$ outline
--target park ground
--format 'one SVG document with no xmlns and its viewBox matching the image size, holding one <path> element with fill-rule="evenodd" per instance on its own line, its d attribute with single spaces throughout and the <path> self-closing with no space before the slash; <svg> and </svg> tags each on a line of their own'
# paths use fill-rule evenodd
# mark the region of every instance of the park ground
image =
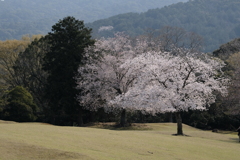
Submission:
<svg viewBox="0 0 240 160">
<path fill-rule="evenodd" d="M 74 159 L 87 160 L 136 160 L 155 160 L 210 160 L 238 160 L 240 156 L 240 144 L 238 141 L 238 137 L 236 132 L 219 131 L 221 133 L 214 133 L 210 131 L 203 131 L 183 124 L 183 131 L 188 136 L 175 136 L 172 134 L 176 133 L 176 124 L 172 123 L 158 123 L 134 124 L 130 127 L 125 129 L 112 127 L 111 124 L 96 123 L 85 127 L 67 127 L 57 126 L 41 123 L 20 123 L 4 121 L 0 121 L 0 160 L 38 160 L 42 159 L 47 160 L 62 160 Z"/>
</svg>

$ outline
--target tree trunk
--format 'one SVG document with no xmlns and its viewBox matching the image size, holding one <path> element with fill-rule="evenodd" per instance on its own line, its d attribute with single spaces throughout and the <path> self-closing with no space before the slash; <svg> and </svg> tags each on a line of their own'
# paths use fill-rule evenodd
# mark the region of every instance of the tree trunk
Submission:
<svg viewBox="0 0 240 160">
<path fill-rule="evenodd" d="M 80 107 L 77 120 L 78 122 L 77 121 L 78 125 L 79 126 L 83 126 L 83 122 L 82 113 L 82 109 Z"/>
<path fill-rule="evenodd" d="M 170 111 L 169 115 L 168 119 L 169 117 L 169 122 L 171 122 L 172 124 L 173 120 L 172 111 L 171 113 Z"/>
<path fill-rule="evenodd" d="M 126 123 L 126 111 L 124 108 L 121 113 L 121 117 L 120 124 L 121 127 L 125 127 Z"/>
<path fill-rule="evenodd" d="M 56 118 L 54 114 L 51 118 L 51 124 L 56 125 Z"/>
<path fill-rule="evenodd" d="M 177 112 L 175 113 L 177 124 L 177 135 L 183 135 L 182 123 L 182 119 L 180 113 L 181 112 Z"/>
</svg>

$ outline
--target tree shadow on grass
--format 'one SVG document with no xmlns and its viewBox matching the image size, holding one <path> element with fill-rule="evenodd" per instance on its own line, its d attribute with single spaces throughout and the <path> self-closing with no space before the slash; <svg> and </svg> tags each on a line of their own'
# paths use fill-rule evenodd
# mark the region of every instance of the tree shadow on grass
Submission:
<svg viewBox="0 0 240 160">
<path fill-rule="evenodd" d="M 218 140 L 222 142 L 233 143 L 237 144 L 238 142 L 240 145 L 239 138 L 230 138 L 227 140 Z"/>
<path fill-rule="evenodd" d="M 182 134 L 172 134 L 172 136 L 181 136 L 188 137 L 192 137 L 190 135 Z"/>
<path fill-rule="evenodd" d="M 117 123 L 103 123 L 97 122 L 99 123 L 90 123 L 85 125 L 85 127 L 90 127 L 103 129 L 116 130 L 151 130 L 153 129 L 145 124 L 141 123 L 127 124 L 127 125 L 123 127 Z"/>
<path fill-rule="evenodd" d="M 227 142 L 236 143 L 240 143 L 239 140 L 239 138 L 231 138 L 229 139 L 232 140 Z"/>
</svg>

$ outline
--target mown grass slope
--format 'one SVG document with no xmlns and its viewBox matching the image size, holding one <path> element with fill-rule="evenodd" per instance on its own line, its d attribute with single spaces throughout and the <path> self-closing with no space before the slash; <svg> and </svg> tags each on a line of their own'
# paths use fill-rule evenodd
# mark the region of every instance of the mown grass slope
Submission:
<svg viewBox="0 0 240 160">
<path fill-rule="evenodd" d="M 172 160 L 176 159 L 189 160 L 211 160 L 215 159 L 220 160 L 235 160 L 239 159 L 240 153 L 239 154 L 240 146 L 236 133 L 232 134 L 225 134 L 213 133 L 209 131 L 203 131 L 184 125 L 184 133 L 190 136 L 173 136 L 172 134 L 176 133 L 176 124 L 171 123 L 149 124 L 143 124 L 143 130 L 118 130 L 94 128 L 100 126 L 86 127 L 62 127 L 38 123 L 13 123 L 2 121 L 0 121 L 0 160 L 13 160 L 48 159 L 111 159 L 129 159 L 133 160 L 148 159 L 154 160 L 155 159 Z"/>
</svg>

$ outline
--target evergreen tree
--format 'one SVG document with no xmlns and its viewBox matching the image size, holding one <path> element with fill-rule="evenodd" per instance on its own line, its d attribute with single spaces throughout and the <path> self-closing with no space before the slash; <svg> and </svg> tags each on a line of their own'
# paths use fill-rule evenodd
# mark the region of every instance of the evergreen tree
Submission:
<svg viewBox="0 0 240 160">
<path fill-rule="evenodd" d="M 36 118 L 37 107 L 35 103 L 33 102 L 33 98 L 31 94 L 24 88 L 20 86 L 17 86 L 7 94 L 7 103 L 8 103 L 3 111 L 4 115 L 4 119 L 9 120 L 11 120 L 19 122 L 24 122 L 35 121 L 37 117 Z"/>
<path fill-rule="evenodd" d="M 85 50 L 88 46 L 94 45 L 94 41 L 91 37 L 91 29 L 85 27 L 83 21 L 78 20 L 73 17 L 65 17 L 56 24 L 52 26 L 52 32 L 48 33 L 46 37 L 50 45 L 50 51 L 45 54 L 43 68 L 49 75 L 47 81 L 46 97 L 49 101 L 49 107 L 51 108 L 53 121 L 57 114 L 58 115 L 63 113 L 68 115 L 72 117 L 73 119 L 77 117 L 78 125 L 82 125 L 82 108 L 79 104 L 76 99 L 76 95 L 78 95 L 79 90 L 76 89 L 75 77 L 77 73 L 79 66 L 84 65 L 86 61 L 87 57 Z"/>
</svg>

